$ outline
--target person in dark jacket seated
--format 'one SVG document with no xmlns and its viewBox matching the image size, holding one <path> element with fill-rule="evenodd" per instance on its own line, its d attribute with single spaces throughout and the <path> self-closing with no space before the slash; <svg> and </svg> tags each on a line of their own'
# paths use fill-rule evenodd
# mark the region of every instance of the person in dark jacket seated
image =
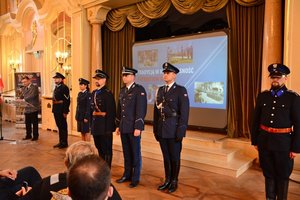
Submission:
<svg viewBox="0 0 300 200">
<path fill-rule="evenodd" d="M 60 199 L 65 199 L 68 195 L 67 188 L 67 172 L 65 172 L 56 174 L 43 178 L 41 182 L 30 190 L 22 199 L 23 200 L 27 199 L 30 200 L 41 200 Z M 64 161 L 68 171 L 79 159 L 80 159 L 86 156 L 93 155 L 98 156 L 98 151 L 95 146 L 88 142 L 82 141 L 74 143 L 67 149 Z M 108 199 L 114 200 L 118 200 L 122 199 L 114 187 L 114 191 L 112 197 Z M 61 198 L 63 195 L 65 198 Z M 53 196 L 55 198 L 52 198 L 52 194 Z"/>
<path fill-rule="evenodd" d="M 26 189 L 22 187 L 25 181 L 26 187 L 27 185 L 29 190 L 30 189 L 42 179 L 39 173 L 35 168 L 31 167 L 26 167 L 17 171 L 15 170 L 10 169 L 0 170 L 0 198 L 1 200 L 8 199 L 18 199 L 23 193 L 22 189 L 24 190 Z"/>
</svg>

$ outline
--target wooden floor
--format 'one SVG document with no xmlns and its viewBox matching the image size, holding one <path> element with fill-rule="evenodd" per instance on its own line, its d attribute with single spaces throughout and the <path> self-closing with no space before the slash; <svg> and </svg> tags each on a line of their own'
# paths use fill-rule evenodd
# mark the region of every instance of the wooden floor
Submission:
<svg viewBox="0 0 300 200">
<path fill-rule="evenodd" d="M 161 161 L 145 158 L 143 158 L 143 162 L 140 185 L 136 188 L 132 189 L 128 188 L 128 183 L 119 184 L 114 181 L 121 176 L 123 172 L 123 167 L 121 166 L 122 152 L 118 151 L 114 151 L 112 174 L 113 183 L 124 200 L 128 200 L 141 199 L 145 200 L 166 199 L 183 199 L 220 200 L 251 200 L 259 200 L 264 199 L 264 180 L 261 171 L 256 164 L 238 178 L 229 177 L 190 168 L 186 167 L 181 168 L 179 179 L 179 188 L 175 193 L 171 194 L 166 193 L 156 190 L 159 183 L 161 183 L 163 175 L 163 165 Z M 55 173 L 64 171 L 65 169 L 63 162 L 64 154 L 64 150 L 53 149 L 52 146 L 58 142 L 58 134 L 55 132 L 40 130 L 40 137 L 37 142 L 25 141 L 20 140 L 25 136 L 25 129 L 15 129 L 13 123 L 3 122 L 3 134 L 4 140 L 0 141 L 0 169 L 11 168 L 18 169 L 30 165 L 38 169 L 42 176 L 47 176 Z M 290 182 L 289 193 L 288 200 L 296 200 L 300 199 L 300 183 Z M 81 139 L 75 136 L 69 136 L 69 144 Z M 11 139 L 16 141 L 9 141 L 6 139 Z"/>
</svg>

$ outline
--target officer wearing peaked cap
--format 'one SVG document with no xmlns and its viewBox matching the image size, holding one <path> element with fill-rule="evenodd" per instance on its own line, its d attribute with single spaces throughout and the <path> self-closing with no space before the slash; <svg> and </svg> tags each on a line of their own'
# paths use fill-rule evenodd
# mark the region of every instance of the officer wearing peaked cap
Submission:
<svg viewBox="0 0 300 200">
<path fill-rule="evenodd" d="M 260 164 L 265 178 L 265 184 L 266 198 L 271 199 L 286 200 L 288 191 L 289 177 L 293 168 L 294 158 L 300 151 L 300 114 L 299 112 L 300 102 L 298 94 L 286 88 L 285 83 L 287 80 L 287 76 L 290 72 L 289 68 L 283 64 L 275 63 L 268 66 L 268 68 L 271 85 L 271 89 L 263 92 L 258 95 L 255 108 L 253 122 L 251 129 L 251 141 L 252 143 L 258 151 Z"/>
<path fill-rule="evenodd" d="M 99 69 L 98 69 L 96 70 L 95 71 L 95 76 L 92 78 L 96 78 L 94 79 L 98 78 L 102 79 L 101 78 L 109 79 L 109 78 L 108 74 L 103 71 Z"/>
<path fill-rule="evenodd" d="M 186 88 L 175 83 L 176 78 L 176 74 L 179 73 L 179 69 L 167 62 L 162 65 L 163 71 L 163 78 L 165 82 L 165 85 L 160 87 L 157 92 L 156 98 L 156 102 L 154 108 L 154 116 L 153 131 L 155 135 L 156 140 L 159 142 L 163 156 L 165 173 L 165 182 L 157 188 L 160 190 L 167 190 L 171 193 L 176 191 L 178 182 L 178 177 L 180 169 L 180 158 L 182 146 L 182 140 L 185 136 L 188 123 L 189 111 L 189 100 Z"/>
<path fill-rule="evenodd" d="M 59 134 L 59 143 L 53 146 L 55 148 L 64 148 L 68 147 L 68 138 L 67 119 L 67 115 L 69 112 L 70 101 L 69 90 L 68 86 L 65 85 L 63 81 L 66 78 L 60 73 L 56 72 L 55 76 L 53 76 L 54 81 L 56 86 L 53 92 L 53 104 L 52 111 L 54 115 L 55 121 L 58 128 Z"/>
<path fill-rule="evenodd" d="M 163 65 L 163 72 L 174 72 L 175 74 L 179 73 L 179 69 L 174 66 L 171 64 L 167 62 L 166 61 Z"/>
<path fill-rule="evenodd" d="M 143 86 L 135 83 L 135 76 L 138 71 L 135 69 L 127 67 L 123 67 L 122 72 L 122 79 L 125 86 L 121 88 L 119 98 L 116 121 L 117 125 L 116 133 L 121 135 L 122 146 L 123 150 L 124 162 L 124 175 L 116 182 L 121 183 L 131 180 L 129 187 L 133 188 L 138 185 L 140 180 L 141 164 L 141 133 L 144 129 L 144 119 L 146 114 L 147 108 L 147 103 L 146 92 Z"/>
<path fill-rule="evenodd" d="M 83 78 L 81 78 L 77 81 L 79 81 L 79 87 L 80 91 L 77 96 L 77 102 L 76 113 L 75 118 L 77 122 L 77 131 L 81 133 L 82 139 L 84 141 L 90 141 L 90 135 L 89 131 L 91 118 L 90 114 L 91 106 L 91 94 L 89 88 L 89 81 Z"/>
<path fill-rule="evenodd" d="M 95 82 L 96 88 L 92 93 L 92 100 L 91 107 L 92 115 L 91 132 L 93 136 L 95 145 L 97 148 L 100 156 L 106 161 L 109 166 L 111 166 L 112 158 L 112 146 L 113 138 L 112 134 L 116 127 L 115 124 L 116 108 L 115 101 L 114 97 L 112 93 L 106 86 L 106 82 L 109 77 L 103 70 L 97 69 L 93 78 Z"/>
<path fill-rule="evenodd" d="M 122 69 L 122 75 L 130 74 L 134 75 L 138 73 L 138 70 L 137 70 L 133 68 L 125 67 L 125 65 Z"/>
</svg>

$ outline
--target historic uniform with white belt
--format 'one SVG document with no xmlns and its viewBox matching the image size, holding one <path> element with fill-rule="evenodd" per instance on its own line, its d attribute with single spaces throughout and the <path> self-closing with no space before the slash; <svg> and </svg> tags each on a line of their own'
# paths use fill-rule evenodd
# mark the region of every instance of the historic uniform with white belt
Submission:
<svg viewBox="0 0 300 200">
<path fill-rule="evenodd" d="M 115 125 L 116 109 L 115 101 L 114 97 L 112 93 L 106 86 L 106 80 L 110 77 L 103 71 L 98 69 L 93 79 L 95 79 L 97 88 L 92 93 L 92 102 L 91 106 L 92 114 L 92 123 L 91 132 L 93 136 L 95 144 L 98 150 L 100 156 L 107 162 L 109 166 L 111 166 L 112 158 L 112 151 L 113 133 L 116 127 Z"/>
<path fill-rule="evenodd" d="M 289 68 L 282 64 L 271 64 L 268 68 L 270 78 L 272 83 L 271 89 L 260 93 L 257 98 L 252 127 L 251 132 L 251 138 L 252 144 L 258 149 L 259 155 L 259 159 L 265 180 L 266 198 L 269 199 L 279 199 L 277 200 L 287 199 L 289 177 L 292 172 L 295 154 L 300 152 L 300 102 L 298 94 L 286 88 L 285 83 L 290 72 Z"/>
<path fill-rule="evenodd" d="M 69 112 L 70 101 L 69 90 L 68 86 L 67 86 L 63 83 L 63 79 L 65 79 L 65 77 L 61 74 L 57 72 L 56 71 L 56 75 L 52 78 L 55 80 L 55 85 L 56 83 L 55 89 L 53 93 L 53 104 L 52 111 L 54 115 L 55 121 L 58 128 L 59 134 L 59 143 L 53 146 L 53 147 L 64 148 L 68 147 L 68 138 L 67 119 L 67 115 Z"/>
<path fill-rule="evenodd" d="M 119 98 L 119 103 L 118 105 L 116 122 L 117 124 L 118 130 L 121 134 L 121 138 L 123 151 L 124 161 L 124 172 L 123 176 L 117 180 L 118 184 L 131 179 L 130 187 L 136 187 L 139 183 L 140 179 L 141 165 L 142 161 L 141 158 L 141 133 L 144 129 L 144 119 L 146 114 L 147 108 L 147 103 L 146 92 L 143 86 L 139 85 L 134 82 L 135 75 L 138 71 L 136 69 L 125 67 L 123 67 L 122 73 L 125 86 L 121 88 Z"/>
<path fill-rule="evenodd" d="M 189 100 L 186 88 L 175 83 L 176 78 L 176 74 L 179 73 L 179 69 L 169 63 L 164 63 L 163 66 L 164 78 L 166 85 L 159 88 L 157 92 L 156 98 L 156 102 L 154 106 L 154 115 L 153 130 L 156 139 L 160 144 L 163 156 L 164 161 L 165 177 L 165 182 L 157 188 L 159 190 L 163 190 L 168 189 L 169 192 L 173 192 L 177 190 L 178 177 L 180 169 L 180 156 L 182 148 L 182 140 L 185 136 L 188 123 L 189 113 Z"/>
</svg>

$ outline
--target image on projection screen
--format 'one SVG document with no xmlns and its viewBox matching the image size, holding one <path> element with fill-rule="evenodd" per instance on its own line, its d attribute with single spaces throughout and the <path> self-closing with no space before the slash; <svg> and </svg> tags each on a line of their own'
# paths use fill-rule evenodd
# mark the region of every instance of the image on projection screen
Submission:
<svg viewBox="0 0 300 200">
<path fill-rule="evenodd" d="M 138 74 L 136 78 L 137 83 L 141 84 L 145 87 L 147 94 L 148 108 L 147 118 L 151 121 L 153 105 L 155 101 L 155 94 L 158 88 L 164 84 L 163 79 L 162 66 L 164 62 L 169 62 L 178 68 L 180 72 L 177 76 L 176 82 L 181 85 L 185 86 L 188 92 L 190 101 L 191 113 L 189 121 L 189 125 L 202 126 L 207 126 L 216 128 L 225 127 L 227 123 L 226 115 L 227 111 L 227 51 L 227 34 L 224 32 L 215 32 L 182 37 L 178 37 L 160 40 L 141 42 L 134 44 L 133 49 L 133 64 L 134 68 L 138 69 Z M 206 119 L 201 119 L 199 116 L 203 115 L 203 118 L 216 114 L 223 118 L 213 117 L 212 123 Z"/>
</svg>

